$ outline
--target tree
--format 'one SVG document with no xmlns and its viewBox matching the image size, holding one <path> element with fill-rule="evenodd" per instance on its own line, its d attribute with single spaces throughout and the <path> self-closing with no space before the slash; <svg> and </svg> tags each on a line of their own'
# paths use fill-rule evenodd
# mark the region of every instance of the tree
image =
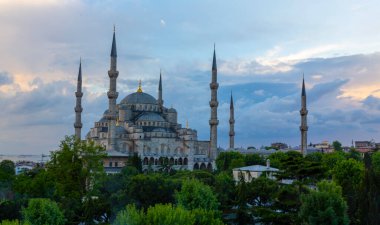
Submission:
<svg viewBox="0 0 380 225">
<path fill-rule="evenodd" d="M 103 147 L 97 145 L 93 142 L 81 141 L 73 136 L 66 136 L 64 140 L 61 142 L 59 150 L 51 152 L 51 160 L 47 163 L 46 167 L 50 177 L 54 183 L 55 188 L 54 197 L 60 204 L 64 212 L 65 216 L 70 224 L 76 224 L 83 222 L 91 224 L 95 221 L 92 218 L 87 221 L 84 221 L 84 218 L 88 218 L 92 216 L 86 215 L 89 210 L 84 208 L 85 201 L 83 201 L 94 197 L 100 195 L 99 189 L 103 176 L 105 175 L 103 167 L 103 159 L 106 155 Z"/>
<path fill-rule="evenodd" d="M 23 209 L 22 212 L 25 222 L 30 224 L 37 225 L 43 225 L 50 224 L 61 225 L 65 224 L 65 219 L 63 214 L 56 203 L 48 199 L 30 199 L 28 205 L 28 207 Z"/>
<path fill-rule="evenodd" d="M 241 164 L 241 159 L 244 163 L 244 158 L 242 154 L 238 152 L 229 151 L 227 152 L 220 152 L 216 160 L 217 169 L 220 171 L 225 171 L 234 169 L 232 167 L 239 163 L 240 166 Z M 234 160 L 235 158 L 235 165 L 231 166 L 232 160 Z"/>
<path fill-rule="evenodd" d="M 259 154 L 255 153 L 251 154 L 249 154 L 245 155 L 244 159 L 245 163 L 246 166 L 255 165 L 265 165 L 265 161 L 263 157 Z"/>
<path fill-rule="evenodd" d="M 143 210 L 139 210 L 133 205 L 127 205 L 125 210 L 123 210 L 118 213 L 113 225 L 140 225 L 144 224 L 144 214 Z"/>
<path fill-rule="evenodd" d="M 334 167 L 332 172 L 333 176 L 333 180 L 342 187 L 343 192 L 343 196 L 346 198 L 348 206 L 348 214 L 352 224 L 359 224 L 358 213 L 359 208 L 358 201 L 360 192 L 360 188 L 364 177 L 364 167 L 362 163 L 357 161 L 353 159 L 347 159 L 349 160 L 339 161 Z"/>
<path fill-rule="evenodd" d="M 20 222 L 17 220 L 10 221 L 8 220 L 2 220 L 4 221 L 0 221 L 0 225 L 20 225 Z"/>
<path fill-rule="evenodd" d="M 332 145 L 334 149 L 334 151 L 342 151 L 343 149 L 342 150 L 342 145 L 339 141 L 335 140 L 336 141 L 333 141 Z"/>
<path fill-rule="evenodd" d="M 161 224 L 170 225 L 202 225 L 206 224 L 211 225 L 221 225 L 223 224 L 218 214 L 214 213 L 216 212 L 203 209 L 187 210 L 180 206 L 176 206 L 169 204 L 161 205 L 163 204 L 157 204 L 157 205 L 149 207 L 145 214 L 143 210 L 139 210 L 133 205 L 127 205 L 125 210 L 120 211 L 117 216 L 113 224 L 114 225 L 143 225 L 147 224 L 152 225 L 163 225 Z"/>
<path fill-rule="evenodd" d="M 372 163 L 377 160 L 377 154 L 375 154 L 375 158 L 371 158 L 367 152 L 364 157 L 365 168 L 365 172 L 364 177 L 362 184 L 360 202 L 360 210 L 361 224 L 365 224 L 370 225 L 380 224 L 380 220 L 379 216 L 380 212 L 380 174 L 377 174 L 373 167 Z"/>
<path fill-rule="evenodd" d="M 215 192 L 219 202 L 222 209 L 226 209 L 230 208 L 233 204 L 233 200 L 235 199 L 235 182 L 232 177 L 230 173 L 225 172 L 221 172 L 215 176 L 215 184 L 213 187 L 214 192 Z"/>
<path fill-rule="evenodd" d="M 283 152 L 278 151 L 274 153 L 269 155 L 268 158 L 270 161 L 271 166 L 275 168 L 282 169 L 283 167 L 281 161 L 285 159 L 288 156 Z"/>
<path fill-rule="evenodd" d="M 209 210 L 217 210 L 219 206 L 217 199 L 212 190 L 211 187 L 208 186 L 195 179 L 185 180 L 182 185 L 181 191 L 177 192 L 175 195 L 176 202 L 181 206 L 189 210 L 195 209 L 199 208 Z"/>
<path fill-rule="evenodd" d="M 126 188 L 127 195 L 130 200 L 133 200 L 137 207 L 141 207 L 145 209 L 156 204 L 160 203 L 164 204 L 169 203 L 174 203 L 174 198 L 173 196 L 176 190 L 180 189 L 180 181 L 168 178 L 162 174 L 149 174 L 145 175 L 143 174 L 139 174 L 132 177 L 128 183 L 128 185 Z"/>
<path fill-rule="evenodd" d="M 317 184 L 317 191 L 311 190 L 309 194 L 302 194 L 301 199 L 302 204 L 300 210 L 300 217 L 306 224 L 315 225 L 348 225 L 349 221 L 347 213 L 347 206 L 342 196 L 341 187 L 332 182 L 322 181 Z"/>
<path fill-rule="evenodd" d="M 341 151 L 334 151 L 336 152 L 323 154 L 322 161 L 322 166 L 327 170 L 327 174 L 330 176 L 332 176 L 332 170 L 336 164 L 340 161 L 346 160 L 345 153 Z"/>
<path fill-rule="evenodd" d="M 15 175 L 15 163 L 10 160 L 4 160 L 0 162 L 0 181 L 2 180 L 6 180 L 11 178 L 11 177 Z"/>
</svg>

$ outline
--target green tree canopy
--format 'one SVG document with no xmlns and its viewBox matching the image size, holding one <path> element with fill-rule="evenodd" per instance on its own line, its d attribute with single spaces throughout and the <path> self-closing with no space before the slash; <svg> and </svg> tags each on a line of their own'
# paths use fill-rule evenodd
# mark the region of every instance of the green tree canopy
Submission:
<svg viewBox="0 0 380 225">
<path fill-rule="evenodd" d="M 339 141 L 335 140 L 336 141 L 333 141 L 332 145 L 335 151 L 342 151 L 343 149 L 342 150 L 342 145 Z"/>
<path fill-rule="evenodd" d="M 349 224 L 349 221 L 347 213 L 347 205 L 342 196 L 342 192 L 340 187 L 333 182 L 322 181 L 317 184 L 317 190 L 315 191 L 311 190 L 311 192 L 307 194 L 303 194 L 301 197 L 302 204 L 300 210 L 300 216 L 303 221 L 307 224 L 314 225 L 344 225 Z"/>
<path fill-rule="evenodd" d="M 212 190 L 209 186 L 204 184 L 197 180 L 192 179 L 190 180 L 186 180 L 183 182 L 181 190 L 175 194 L 175 198 L 178 205 L 182 206 L 187 209 L 190 210 L 199 208 L 209 210 L 217 210 L 219 206 L 217 199 Z"/>
<path fill-rule="evenodd" d="M 28 207 L 23 209 L 22 212 L 24 219 L 27 224 L 40 225 L 54 224 L 55 225 L 61 225 L 65 224 L 65 219 L 63 214 L 60 210 L 58 206 L 55 202 L 48 199 L 30 199 L 28 205 Z"/>
</svg>

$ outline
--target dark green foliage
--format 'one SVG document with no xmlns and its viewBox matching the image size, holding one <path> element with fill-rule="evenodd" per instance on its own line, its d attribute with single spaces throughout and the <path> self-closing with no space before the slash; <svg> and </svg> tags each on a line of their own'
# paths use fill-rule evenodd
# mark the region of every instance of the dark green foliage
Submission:
<svg viewBox="0 0 380 225">
<path fill-rule="evenodd" d="M 175 197 L 177 204 L 189 210 L 198 209 L 217 210 L 219 206 L 219 203 L 210 186 L 206 185 L 195 179 L 187 180 L 183 182 L 181 190 L 175 194 Z"/>
<path fill-rule="evenodd" d="M 8 220 L 12 220 L 21 218 L 21 214 L 20 212 L 22 203 L 21 201 L 11 200 L 0 200 L 0 221 L 3 220 L 7 219 Z"/>
<path fill-rule="evenodd" d="M 132 157 L 128 160 L 128 166 L 129 166 L 136 168 L 140 173 L 142 170 L 142 161 L 140 157 L 139 157 L 137 153 L 134 153 Z"/>
<path fill-rule="evenodd" d="M 342 145 L 339 141 L 335 140 L 337 141 L 333 141 L 332 145 L 335 151 L 342 151 Z"/>
<path fill-rule="evenodd" d="M 2 181 L 12 179 L 12 178 L 15 174 L 15 165 L 12 161 L 8 160 L 4 160 L 0 162 L 0 181 Z"/>
<path fill-rule="evenodd" d="M 268 156 L 268 158 L 270 161 L 271 167 L 278 168 L 278 169 L 282 169 L 283 167 L 281 161 L 285 159 L 286 157 L 287 159 L 287 155 L 283 152 L 276 152 Z"/>
<path fill-rule="evenodd" d="M 217 197 L 220 204 L 221 209 L 228 209 L 232 207 L 233 205 L 233 200 L 235 199 L 236 191 L 235 182 L 233 179 L 231 174 L 226 172 L 223 172 L 216 175 L 215 176 L 215 184 L 213 187 L 213 189 Z"/>
<path fill-rule="evenodd" d="M 156 204 L 160 203 L 164 204 L 174 202 L 174 191 L 180 189 L 180 181 L 178 180 L 169 179 L 168 177 L 161 174 L 149 174 L 145 175 L 143 174 L 139 174 L 130 178 L 126 191 L 127 197 L 134 201 L 138 207 L 147 208 Z"/>
<path fill-rule="evenodd" d="M 364 167 L 362 163 L 357 161 L 353 159 L 347 159 L 349 160 L 340 161 L 336 164 L 333 170 L 333 177 L 334 181 L 342 187 L 343 193 L 348 205 L 348 214 L 352 224 L 359 224 L 358 214 L 359 204 L 360 189 L 362 181 L 364 177 Z"/>
<path fill-rule="evenodd" d="M 249 154 L 245 155 L 244 159 L 245 163 L 246 166 L 255 165 L 265 165 L 265 163 L 266 163 L 264 158 L 260 155 L 256 153 L 252 153 L 254 154 Z"/>
<path fill-rule="evenodd" d="M 223 225 L 219 215 L 213 211 L 203 209 L 187 210 L 180 206 L 174 206 L 170 204 L 162 205 L 161 203 L 156 205 L 148 208 L 145 214 L 143 210 L 139 210 L 133 205 L 127 205 L 125 210 L 119 212 L 113 225 L 126 225 L 124 224 L 133 225 L 190 225 Z"/>
<path fill-rule="evenodd" d="M 240 168 L 240 166 L 243 161 L 244 164 L 244 157 L 241 153 L 237 152 L 231 152 L 233 151 L 228 152 L 220 152 L 216 160 L 217 169 L 220 171 L 224 171 L 231 170 L 238 164 Z M 231 165 L 233 161 L 234 159 L 234 165 Z"/>
<path fill-rule="evenodd" d="M 32 224 L 35 225 L 44 225 L 51 224 L 58 225 L 65 224 L 65 220 L 63 214 L 56 203 L 48 199 L 30 199 L 28 205 L 28 207 L 23 209 L 22 211 L 23 217 L 26 223 Z"/>
<path fill-rule="evenodd" d="M 360 214 L 361 224 L 370 225 L 380 224 L 380 216 L 379 218 L 380 212 L 380 175 L 374 168 L 372 162 L 376 163 L 378 159 L 377 153 L 373 156 L 372 161 L 370 156 L 367 152 L 364 157 L 365 169 L 364 179 L 363 180 L 361 189 L 360 208 Z"/>
<path fill-rule="evenodd" d="M 347 213 L 347 206 L 342 196 L 341 190 L 340 186 L 337 186 L 334 182 L 323 181 L 318 184 L 318 191 L 312 191 L 308 194 L 301 195 L 302 203 L 300 211 L 300 216 L 306 224 L 315 225 L 344 225 L 349 224 Z"/>
</svg>

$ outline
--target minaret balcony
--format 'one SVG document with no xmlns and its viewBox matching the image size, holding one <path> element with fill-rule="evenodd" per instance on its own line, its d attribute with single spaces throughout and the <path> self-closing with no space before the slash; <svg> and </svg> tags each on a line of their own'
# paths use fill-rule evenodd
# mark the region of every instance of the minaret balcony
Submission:
<svg viewBox="0 0 380 225">
<path fill-rule="evenodd" d="M 229 136 L 235 136 L 235 132 L 231 131 L 230 133 L 229 131 Z"/>
<path fill-rule="evenodd" d="M 117 78 L 119 73 L 118 71 L 114 70 L 109 70 L 108 72 L 109 78 Z"/>
<path fill-rule="evenodd" d="M 76 97 L 82 97 L 83 96 L 83 92 L 78 91 L 76 92 L 75 93 Z"/>
<path fill-rule="evenodd" d="M 219 85 L 218 83 L 214 82 L 212 83 L 210 83 L 210 89 L 215 90 L 213 89 L 218 89 Z"/>
<path fill-rule="evenodd" d="M 220 120 L 214 119 L 210 119 L 209 122 L 210 125 L 218 125 L 219 121 Z"/>
<path fill-rule="evenodd" d="M 302 108 L 300 111 L 300 115 L 303 116 L 308 114 L 308 110 L 306 108 Z"/>
<path fill-rule="evenodd" d="M 230 119 L 229 122 L 230 124 L 234 124 L 235 122 L 235 120 L 234 119 Z"/>
<path fill-rule="evenodd" d="M 308 131 L 308 126 L 300 126 L 300 131 Z"/>
<path fill-rule="evenodd" d="M 74 124 L 74 128 L 82 128 L 83 124 L 80 122 L 75 122 Z"/>
<path fill-rule="evenodd" d="M 107 94 L 108 98 L 113 99 L 117 98 L 118 96 L 118 92 L 114 91 L 108 91 Z"/>
<path fill-rule="evenodd" d="M 74 109 L 77 114 L 79 112 L 80 114 L 83 110 L 84 109 L 80 106 L 76 106 Z"/>
<path fill-rule="evenodd" d="M 210 107 L 218 107 L 218 101 L 213 100 L 209 102 Z"/>
</svg>

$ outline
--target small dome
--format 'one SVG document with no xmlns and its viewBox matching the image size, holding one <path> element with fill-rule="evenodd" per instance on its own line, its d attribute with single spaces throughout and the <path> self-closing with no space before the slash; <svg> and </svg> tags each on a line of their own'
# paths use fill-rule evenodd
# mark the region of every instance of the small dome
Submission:
<svg viewBox="0 0 380 225">
<path fill-rule="evenodd" d="M 161 122 L 165 122 L 165 121 L 159 114 L 151 112 L 146 112 L 139 116 L 140 117 L 136 120 L 139 121 L 150 121 Z"/>
<path fill-rule="evenodd" d="M 177 111 L 173 108 L 169 108 L 168 111 L 170 113 L 177 113 Z"/>
<path fill-rule="evenodd" d="M 135 92 L 125 97 L 120 103 L 121 104 L 157 104 L 157 100 L 152 96 L 146 93 L 140 92 Z"/>
</svg>

